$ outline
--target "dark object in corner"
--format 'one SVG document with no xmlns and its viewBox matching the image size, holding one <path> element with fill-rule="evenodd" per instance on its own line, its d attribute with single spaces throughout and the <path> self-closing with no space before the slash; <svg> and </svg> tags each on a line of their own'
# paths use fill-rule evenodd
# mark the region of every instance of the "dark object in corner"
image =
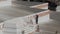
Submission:
<svg viewBox="0 0 60 34">
<path fill-rule="evenodd" d="M 57 5 L 55 2 L 52 2 L 48 1 L 48 9 L 54 11 L 56 11 Z"/>
</svg>

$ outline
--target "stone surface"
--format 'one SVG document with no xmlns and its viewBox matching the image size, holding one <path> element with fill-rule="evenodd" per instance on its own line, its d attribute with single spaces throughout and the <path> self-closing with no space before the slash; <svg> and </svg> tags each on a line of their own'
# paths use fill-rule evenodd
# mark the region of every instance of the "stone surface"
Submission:
<svg viewBox="0 0 60 34">
<path fill-rule="evenodd" d="M 40 12 L 45 10 L 40 10 L 40 9 L 33 9 L 28 7 L 28 6 L 30 6 L 30 5 L 34 5 L 35 3 L 32 2 L 33 4 L 31 4 L 31 3 L 27 4 L 27 6 L 26 5 L 25 6 L 23 6 L 24 3 L 20 2 L 21 4 L 18 4 L 19 2 L 16 3 L 17 5 L 14 6 L 14 4 L 11 4 L 11 0 L 8 0 L 8 1 L 4 1 L 0 3 L 0 22 L 6 21 L 4 21 L 9 19 L 16 18 L 16 17 L 22 17 L 23 16 L 29 15 L 34 13 Z M 26 3 L 26 2 L 25 3 Z M 38 3 L 37 3 L 38 4 Z M 25 6 L 26 6 L 26 7 Z"/>
<path fill-rule="evenodd" d="M 0 19 L 2 20 L 0 22 L 5 23 L 5 25 L 3 31 L 0 32 L 0 34 L 4 33 L 3 34 L 20 34 L 21 32 L 20 30 L 22 28 L 24 29 L 23 26 L 21 26 L 21 23 L 23 25 L 25 22 L 26 19 L 23 18 L 23 19 L 21 18 L 23 16 L 29 15 L 34 13 L 37 13 L 37 12 L 30 12 L 30 10 L 27 10 L 28 8 L 26 9 L 26 7 L 25 8 L 21 8 L 19 7 L 18 9 L 17 7 L 13 7 L 10 5 L 10 6 L 5 6 L 3 7 L 1 6 L 1 8 L 0 8 Z M 51 19 L 49 19 L 49 15 L 47 15 L 43 17 L 39 17 L 39 25 L 40 25 L 40 31 L 42 34 L 55 34 L 56 30 L 58 31 L 58 34 L 60 34 L 60 22 L 59 21 L 51 20 Z M 27 31 L 31 31 L 32 30 L 32 27 L 30 27 L 31 30 L 29 30 L 29 27 L 28 26 L 26 28 L 27 28 L 26 30 L 28 30 L 26 31 L 27 32 Z M 16 17 L 19 17 L 19 18 L 16 18 Z M 8 20 L 8 21 L 5 21 L 5 20 Z M 14 17 L 15 19 L 13 19 Z M 10 19 L 12 19 L 11 21 Z M 23 22 L 22 20 L 24 20 Z M 4 20 L 5 22 L 3 22 Z M 16 25 L 18 23 L 18 25 Z M 38 10 L 35 10 L 38 11 Z M 34 21 L 34 18 L 33 21 Z M 17 26 L 19 26 L 17 27 Z M 20 27 L 22 27 L 20 28 Z M 32 10 L 31 10 L 32 11 Z M 39 10 L 40 11 L 40 10 Z M 21 16 L 21 17 L 20 16 Z M 32 19 L 32 18 L 31 18 Z M 34 22 L 35 23 L 35 22 Z M 32 26 L 33 26 L 33 25 Z M 33 28 L 34 29 L 34 28 Z"/>
</svg>

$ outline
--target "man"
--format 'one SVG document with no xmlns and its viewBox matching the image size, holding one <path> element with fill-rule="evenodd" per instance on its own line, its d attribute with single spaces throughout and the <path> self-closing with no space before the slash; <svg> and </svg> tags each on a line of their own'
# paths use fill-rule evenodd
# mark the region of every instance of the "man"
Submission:
<svg viewBox="0 0 60 34">
<path fill-rule="evenodd" d="M 56 12 L 57 5 L 57 1 L 55 0 L 56 1 L 51 1 L 49 0 L 48 3 L 48 8 L 50 12 L 50 19 L 53 19 L 53 17 Z"/>
</svg>

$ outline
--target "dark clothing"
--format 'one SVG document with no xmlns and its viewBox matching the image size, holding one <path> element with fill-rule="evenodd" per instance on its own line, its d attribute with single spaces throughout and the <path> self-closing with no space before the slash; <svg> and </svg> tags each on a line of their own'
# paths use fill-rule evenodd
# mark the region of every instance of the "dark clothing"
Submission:
<svg viewBox="0 0 60 34">
<path fill-rule="evenodd" d="M 52 2 L 48 2 L 48 9 L 54 11 L 56 11 L 57 5 L 56 3 Z"/>
<path fill-rule="evenodd" d="M 40 16 L 36 15 L 36 24 L 38 24 L 38 17 Z"/>
</svg>

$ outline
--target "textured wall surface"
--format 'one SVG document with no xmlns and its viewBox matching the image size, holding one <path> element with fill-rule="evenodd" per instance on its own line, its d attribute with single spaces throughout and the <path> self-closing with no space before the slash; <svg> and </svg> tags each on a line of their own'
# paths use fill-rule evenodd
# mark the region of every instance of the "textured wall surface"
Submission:
<svg viewBox="0 0 60 34">
<path fill-rule="evenodd" d="M 50 18 L 56 20 L 60 21 L 60 12 L 54 12 L 50 14 Z"/>
</svg>

